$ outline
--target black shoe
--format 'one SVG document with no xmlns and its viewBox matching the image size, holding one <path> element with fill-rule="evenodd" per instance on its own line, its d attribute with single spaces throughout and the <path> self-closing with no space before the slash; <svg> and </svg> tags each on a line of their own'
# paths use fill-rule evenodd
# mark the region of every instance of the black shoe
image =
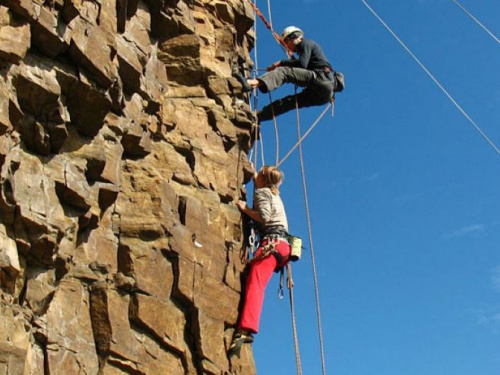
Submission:
<svg viewBox="0 0 500 375">
<path fill-rule="evenodd" d="M 234 355 L 235 354 L 237 354 L 239 358 L 240 354 L 241 346 L 245 343 L 251 343 L 255 340 L 252 333 L 246 333 L 239 331 L 234 335 L 231 343 L 228 350 L 228 356 L 230 357 Z"/>
<path fill-rule="evenodd" d="M 248 84 L 247 80 L 245 77 L 238 73 L 233 73 L 233 77 L 235 77 L 241 83 L 242 87 L 242 92 L 244 92 L 244 93 L 252 91 L 252 87 Z"/>
</svg>

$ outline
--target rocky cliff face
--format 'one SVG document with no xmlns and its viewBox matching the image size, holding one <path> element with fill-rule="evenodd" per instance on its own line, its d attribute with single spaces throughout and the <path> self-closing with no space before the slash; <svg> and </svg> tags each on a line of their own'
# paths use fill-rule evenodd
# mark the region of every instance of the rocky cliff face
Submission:
<svg viewBox="0 0 500 375">
<path fill-rule="evenodd" d="M 0 286 L 0 374 L 72 374 L 255 374 L 251 349 L 242 350 L 242 356 L 229 362 L 225 352 L 237 318 L 240 290 L 242 234 L 241 217 L 233 202 L 244 194 L 243 185 L 251 176 L 247 158 L 252 124 L 243 107 L 234 105 L 240 85 L 231 77 L 232 67 L 250 63 L 252 12 L 244 0 L 0 0 Z"/>
</svg>

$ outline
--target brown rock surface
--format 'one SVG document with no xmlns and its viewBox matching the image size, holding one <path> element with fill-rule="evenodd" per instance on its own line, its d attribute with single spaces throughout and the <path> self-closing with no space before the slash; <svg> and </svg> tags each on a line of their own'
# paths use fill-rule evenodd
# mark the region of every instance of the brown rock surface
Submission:
<svg viewBox="0 0 500 375">
<path fill-rule="evenodd" d="M 11 26 L 0 26 L 0 60 L 2 60 L 13 63 L 17 63 L 24 58 L 29 47 L 31 34 L 29 25 L 25 24 L 24 25 L 15 27 Z"/>
<path fill-rule="evenodd" d="M 92 0 L 3 0 L 0 9 L 0 372 L 5 375 L 226 374 L 256 374 L 250 347 L 244 349 L 240 358 L 228 359 L 225 352 L 238 316 L 241 286 L 242 223 L 235 202 L 245 194 L 244 185 L 251 175 L 247 155 L 250 148 L 252 123 L 231 72 L 239 62 L 251 65 L 253 11 L 244 0 Z"/>
</svg>

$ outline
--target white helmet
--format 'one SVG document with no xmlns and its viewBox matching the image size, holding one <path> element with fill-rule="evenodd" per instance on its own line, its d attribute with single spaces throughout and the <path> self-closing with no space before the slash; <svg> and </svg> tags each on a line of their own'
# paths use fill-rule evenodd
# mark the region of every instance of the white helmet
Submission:
<svg viewBox="0 0 500 375">
<path fill-rule="evenodd" d="M 287 38 L 294 37 L 299 38 L 303 37 L 304 33 L 302 30 L 295 26 L 287 26 L 283 31 L 281 35 L 284 40 L 289 39 Z"/>
</svg>

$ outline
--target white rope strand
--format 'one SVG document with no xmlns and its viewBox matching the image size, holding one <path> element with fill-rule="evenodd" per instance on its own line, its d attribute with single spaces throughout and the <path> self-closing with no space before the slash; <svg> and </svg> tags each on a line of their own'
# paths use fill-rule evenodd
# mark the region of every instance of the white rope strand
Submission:
<svg viewBox="0 0 500 375">
<path fill-rule="evenodd" d="M 264 145 L 263 136 L 259 129 L 260 141 L 261 148 L 260 146 L 261 152 L 261 158 L 262 166 L 266 165 L 265 160 L 265 156 Z"/>
<path fill-rule="evenodd" d="M 274 112 L 274 108 L 271 104 L 271 107 L 275 132 L 276 149 L 275 154 L 275 164 L 277 167 L 279 160 L 279 142 L 280 144 L 279 135 L 279 131 L 277 122 L 276 117 Z M 268 0 L 267 2 L 269 22 L 271 26 L 272 29 L 273 27 L 272 13 L 271 4 L 271 0 Z M 269 96 L 270 104 L 271 102 L 272 104 L 272 99 L 271 92 L 269 92 Z"/>
<path fill-rule="evenodd" d="M 474 127 L 479 133 L 496 152 L 500 156 L 500 150 L 460 105 L 451 95 L 445 88 L 434 76 L 417 57 L 385 22 L 369 4 L 365 0 L 361 0 L 363 3 L 371 12 L 400 44 L 412 57 L 417 63 L 436 84 L 455 106 L 466 118 Z"/>
<path fill-rule="evenodd" d="M 267 2 L 268 8 L 268 12 L 269 22 L 271 26 L 272 29 L 273 27 L 272 15 L 271 8 L 271 1 L 269 0 Z"/>
<path fill-rule="evenodd" d="M 257 22 L 254 22 L 254 27 L 253 25 L 254 31 L 254 54 L 255 72 L 258 71 L 259 64 L 258 61 L 258 50 L 257 27 Z M 254 167 L 258 171 L 258 166 L 257 162 L 258 158 L 258 145 L 259 141 L 258 141 L 260 133 L 260 129 L 257 125 L 254 133 L 254 148 L 255 152 Z M 254 89 L 253 101 L 254 103 L 253 109 L 255 116 L 257 115 L 258 105 L 258 93 L 256 89 Z M 257 14 L 254 9 L 254 17 L 257 21 Z M 257 0 L 254 0 L 255 7 Z M 255 78 L 255 74 L 254 76 L 253 78 Z"/>
<path fill-rule="evenodd" d="M 458 1 L 454 0 L 450 0 L 453 2 L 466 14 L 475 22 L 487 33 L 499 44 L 500 44 L 500 39 L 475 17 L 461 4 Z"/>
<path fill-rule="evenodd" d="M 271 92 L 269 92 L 269 99 L 271 104 L 271 108 L 275 133 L 276 148 L 275 155 L 275 165 L 278 166 L 279 162 L 280 138 L 279 140 L 279 130 L 276 117 L 274 110 L 274 106 L 272 104 L 272 99 Z"/>
<path fill-rule="evenodd" d="M 309 134 L 316 126 L 327 112 L 328 110 L 332 105 L 333 108 L 333 104 L 330 102 L 324 109 L 323 111 L 315 121 L 304 134 L 300 137 L 298 141 L 281 160 L 277 163 L 277 167 L 278 167 L 293 153 L 295 149 L 301 145 L 301 144 Z"/>
</svg>

